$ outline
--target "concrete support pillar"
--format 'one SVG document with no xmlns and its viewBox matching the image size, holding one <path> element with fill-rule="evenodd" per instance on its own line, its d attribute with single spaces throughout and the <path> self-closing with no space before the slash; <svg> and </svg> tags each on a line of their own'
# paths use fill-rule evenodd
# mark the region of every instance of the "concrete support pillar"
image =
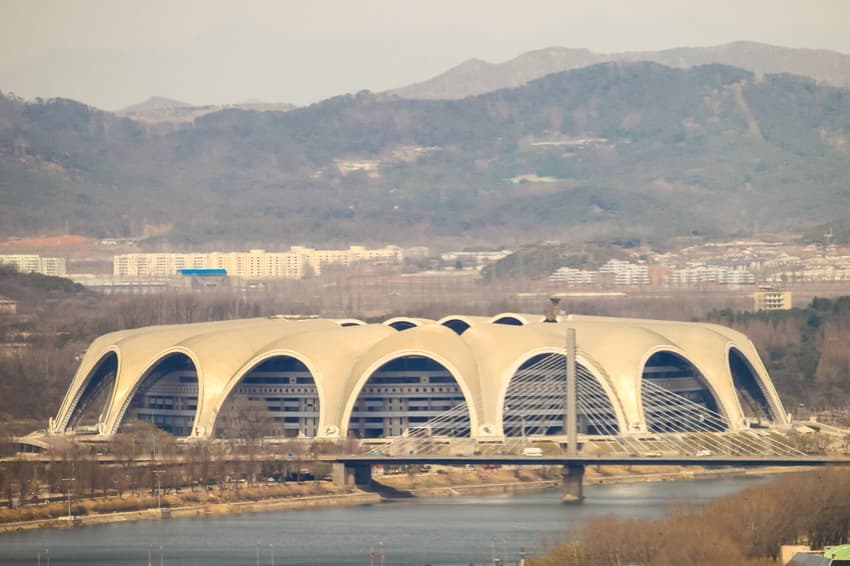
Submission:
<svg viewBox="0 0 850 566">
<path fill-rule="evenodd" d="M 342 487 L 351 487 L 368 488 L 372 485 L 371 468 L 371 464 L 367 463 L 363 464 L 332 463 L 332 476 L 335 484 Z"/>
<path fill-rule="evenodd" d="M 580 503 L 583 499 L 583 479 L 585 468 L 584 464 L 565 464 L 563 471 L 563 480 L 564 490 L 563 503 Z"/>
</svg>

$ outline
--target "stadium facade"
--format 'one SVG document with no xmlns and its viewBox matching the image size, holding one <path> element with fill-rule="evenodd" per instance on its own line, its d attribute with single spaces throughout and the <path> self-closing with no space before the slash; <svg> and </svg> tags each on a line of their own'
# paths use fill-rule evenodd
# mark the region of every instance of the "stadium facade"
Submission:
<svg viewBox="0 0 850 566">
<path fill-rule="evenodd" d="M 585 388 L 609 423 L 603 428 L 627 435 L 663 430 L 662 412 L 647 400 L 644 390 L 661 388 L 722 416 L 723 428 L 733 432 L 756 426 L 788 424 L 787 415 L 754 345 L 743 334 L 719 325 L 572 315 L 548 323 L 542 315 L 506 313 L 494 317 L 448 316 L 440 320 L 396 318 L 375 325 L 356 320 L 267 318 L 149 327 L 110 333 L 95 339 L 85 354 L 56 417 L 50 420 L 50 433 L 89 432 L 109 437 L 134 420 L 148 421 L 176 435 L 193 438 L 216 438 L 234 427 L 254 427 L 264 436 L 328 439 L 396 437 L 448 411 L 465 405 L 466 418 L 434 434 L 496 441 L 519 432 L 504 425 L 521 405 L 523 423 L 531 411 L 552 417 L 533 420 L 545 425 L 539 434 L 562 435 L 563 410 L 550 400 L 539 403 L 532 389 L 518 389 L 518 376 L 543 358 L 564 358 L 566 328 L 575 328 L 577 340 L 576 366 L 591 388 Z M 602 434 L 600 428 L 578 415 L 582 434 Z"/>
</svg>

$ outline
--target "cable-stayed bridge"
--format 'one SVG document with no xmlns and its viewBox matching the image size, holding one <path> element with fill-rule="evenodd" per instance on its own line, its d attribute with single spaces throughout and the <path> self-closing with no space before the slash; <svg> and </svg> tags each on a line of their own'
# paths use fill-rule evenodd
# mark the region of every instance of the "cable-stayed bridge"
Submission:
<svg viewBox="0 0 850 566">
<path fill-rule="evenodd" d="M 754 428 L 732 432 L 725 416 L 706 406 L 651 380 L 643 380 L 641 385 L 646 427 L 646 431 L 621 431 L 613 405 L 595 377 L 579 366 L 576 372 L 575 418 L 578 430 L 576 452 L 586 458 L 695 457 L 798 458 L 807 455 L 792 446 L 784 432 L 774 428 Z M 470 425 L 466 403 L 462 402 L 421 424 L 411 427 L 400 437 L 373 441 L 367 444 L 366 452 L 391 457 L 465 455 L 519 455 L 536 445 L 540 446 L 540 455 L 553 454 L 553 448 L 569 442 L 565 433 L 569 416 L 567 409 L 566 365 L 563 356 L 552 355 L 519 370 L 512 380 L 506 396 L 503 421 L 504 439 L 493 443 L 475 443 L 475 448 L 467 437 Z"/>
<path fill-rule="evenodd" d="M 646 430 L 626 431 L 620 429 L 618 417 L 609 396 L 597 379 L 582 367 L 569 368 L 569 357 L 550 355 L 520 369 L 512 379 L 506 395 L 503 416 L 503 438 L 487 442 L 468 438 L 470 423 L 466 403 L 462 402 L 423 423 L 408 428 L 403 436 L 374 440 L 362 444 L 359 452 L 334 459 L 354 470 L 362 482 L 366 477 L 366 466 L 377 463 L 462 465 L 466 464 L 563 465 L 570 499 L 580 498 L 584 465 L 610 464 L 688 466 L 797 466 L 833 464 L 850 464 L 850 458 L 833 458 L 806 454 L 793 446 L 785 429 L 762 427 L 734 430 L 725 416 L 700 399 L 691 398 L 686 392 L 676 391 L 666 381 L 643 379 L 641 385 Z M 569 379 L 574 379 L 574 388 L 569 387 Z"/>
</svg>

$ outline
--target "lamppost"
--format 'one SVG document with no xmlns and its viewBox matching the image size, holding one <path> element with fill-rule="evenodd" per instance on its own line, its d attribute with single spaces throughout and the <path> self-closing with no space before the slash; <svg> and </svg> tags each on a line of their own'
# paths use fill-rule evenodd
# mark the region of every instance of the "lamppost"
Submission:
<svg viewBox="0 0 850 566">
<path fill-rule="evenodd" d="M 61 478 L 61 482 L 62 481 L 66 483 L 67 504 L 68 512 L 67 518 L 70 522 L 72 520 L 71 509 L 71 501 L 70 482 L 77 480 L 74 476 L 69 478 Z"/>
<path fill-rule="evenodd" d="M 162 470 L 152 470 L 152 473 L 155 474 L 157 481 L 157 506 L 161 511 L 161 487 L 160 474 L 165 472 Z"/>
<path fill-rule="evenodd" d="M 274 559 L 273 544 L 269 543 L 270 554 L 271 566 L 274 566 Z"/>
</svg>

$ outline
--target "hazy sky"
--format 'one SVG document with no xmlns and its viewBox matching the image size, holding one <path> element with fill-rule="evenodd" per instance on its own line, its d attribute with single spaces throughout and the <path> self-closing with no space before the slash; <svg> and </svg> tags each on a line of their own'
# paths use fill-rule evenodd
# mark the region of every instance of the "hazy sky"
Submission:
<svg viewBox="0 0 850 566">
<path fill-rule="evenodd" d="M 0 90 L 29 98 L 63 96 L 112 110 L 158 95 L 198 104 L 235 102 L 249 99 L 306 104 L 334 95 L 364 89 L 379 91 L 427 79 L 471 57 L 499 63 L 529 50 L 552 46 L 581 47 L 603 52 L 720 44 L 743 39 L 785 46 L 827 49 L 850 53 L 850 0 L 597 0 L 577 2 L 566 0 L 333 0 L 262 1 L 251 0 L 0 0 Z"/>
</svg>

